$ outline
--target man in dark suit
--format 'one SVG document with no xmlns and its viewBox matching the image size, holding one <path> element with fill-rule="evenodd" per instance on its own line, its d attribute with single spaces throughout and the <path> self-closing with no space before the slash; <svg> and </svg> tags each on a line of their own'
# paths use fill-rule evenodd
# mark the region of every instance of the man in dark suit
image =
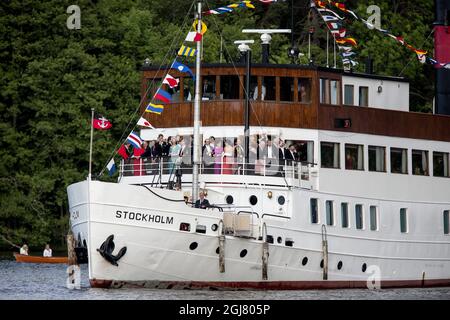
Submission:
<svg viewBox="0 0 450 320">
<path fill-rule="evenodd" d="M 210 205 L 209 201 L 206 199 L 203 191 L 202 190 L 199 194 L 199 198 L 195 203 L 195 208 L 199 208 L 204 209 L 208 208 Z"/>
</svg>

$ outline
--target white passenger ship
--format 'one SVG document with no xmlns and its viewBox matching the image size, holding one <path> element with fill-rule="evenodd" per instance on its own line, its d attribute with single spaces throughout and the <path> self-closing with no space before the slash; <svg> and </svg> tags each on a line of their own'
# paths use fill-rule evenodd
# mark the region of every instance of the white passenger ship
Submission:
<svg viewBox="0 0 450 320">
<path fill-rule="evenodd" d="M 161 116 L 148 115 L 147 119 L 160 130 L 141 129 L 140 135 L 145 140 L 155 140 L 161 131 L 165 136 L 183 136 L 186 148 L 176 175 L 171 171 L 171 159 L 139 159 L 121 163 L 118 183 L 87 180 L 68 186 L 68 194 L 72 228 L 80 248 L 87 248 L 90 284 L 95 287 L 113 287 L 132 285 L 159 288 L 214 288 L 285 289 L 366 287 L 373 280 L 378 280 L 381 287 L 450 286 L 450 235 L 449 231 L 450 189 L 449 159 L 450 149 L 450 69 L 438 69 L 435 113 L 431 114 L 409 112 L 409 82 L 403 78 L 376 76 L 369 70 L 364 74 L 311 66 L 269 64 L 266 56 L 262 62 L 251 66 L 248 84 L 244 86 L 248 71 L 245 64 L 204 64 L 193 69 L 197 74 L 196 101 L 190 101 L 193 95 L 186 74 L 171 71 L 172 75 L 181 79 L 179 90 Z M 206 167 L 199 150 L 203 140 L 215 136 L 216 145 L 225 149 L 212 168 Z M 143 69 L 142 94 L 154 93 L 149 85 L 162 79 L 168 70 L 149 66 Z M 279 153 L 280 141 L 297 147 L 299 157 L 293 161 Z M 241 142 L 248 147 L 249 154 L 238 158 L 226 151 Z M 204 191 L 211 206 L 206 209 L 193 207 L 199 191 Z M 436 52 L 450 45 L 449 33 L 436 40 Z M 438 19 L 435 32 L 441 34 L 446 24 Z"/>
</svg>

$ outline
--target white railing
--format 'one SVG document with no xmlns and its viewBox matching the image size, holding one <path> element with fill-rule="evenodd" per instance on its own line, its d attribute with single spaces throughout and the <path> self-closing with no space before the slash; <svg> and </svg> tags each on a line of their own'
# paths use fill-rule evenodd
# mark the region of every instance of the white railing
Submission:
<svg viewBox="0 0 450 320">
<path fill-rule="evenodd" d="M 301 186 L 307 183 L 311 180 L 311 172 L 315 170 L 315 164 L 303 162 L 291 161 L 280 161 L 277 159 L 257 159 L 249 163 L 243 162 L 240 158 L 222 157 L 221 162 L 207 163 L 200 164 L 200 174 L 205 175 L 220 175 L 224 176 L 229 175 L 249 176 L 278 177 L 284 178 L 291 185 L 296 185 Z M 186 175 L 192 174 L 192 164 L 184 162 L 182 158 L 168 158 L 132 158 L 121 161 L 119 169 L 120 178 L 124 177 L 139 176 L 153 176 L 153 182 L 157 183 L 163 183 L 163 176 L 166 181 L 174 181 L 179 177 Z"/>
</svg>

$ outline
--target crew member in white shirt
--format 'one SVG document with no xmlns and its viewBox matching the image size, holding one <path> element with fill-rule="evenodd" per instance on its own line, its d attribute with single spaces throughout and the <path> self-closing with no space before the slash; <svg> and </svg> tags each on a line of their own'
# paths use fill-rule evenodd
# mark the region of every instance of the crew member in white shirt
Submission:
<svg viewBox="0 0 450 320">
<path fill-rule="evenodd" d="M 49 245 L 50 244 L 46 244 L 45 248 L 43 252 L 43 256 L 46 257 L 52 257 L 52 250 Z"/>
</svg>

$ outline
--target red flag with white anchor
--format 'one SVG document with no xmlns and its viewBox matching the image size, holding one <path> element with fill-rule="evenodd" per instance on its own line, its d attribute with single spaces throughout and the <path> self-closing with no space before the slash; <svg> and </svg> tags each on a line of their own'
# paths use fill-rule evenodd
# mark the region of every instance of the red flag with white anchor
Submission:
<svg viewBox="0 0 450 320">
<path fill-rule="evenodd" d="M 96 129 L 103 130 L 107 130 L 111 128 L 112 127 L 112 123 L 104 117 L 102 115 L 96 114 L 95 115 L 93 121 L 93 127 Z"/>
</svg>

